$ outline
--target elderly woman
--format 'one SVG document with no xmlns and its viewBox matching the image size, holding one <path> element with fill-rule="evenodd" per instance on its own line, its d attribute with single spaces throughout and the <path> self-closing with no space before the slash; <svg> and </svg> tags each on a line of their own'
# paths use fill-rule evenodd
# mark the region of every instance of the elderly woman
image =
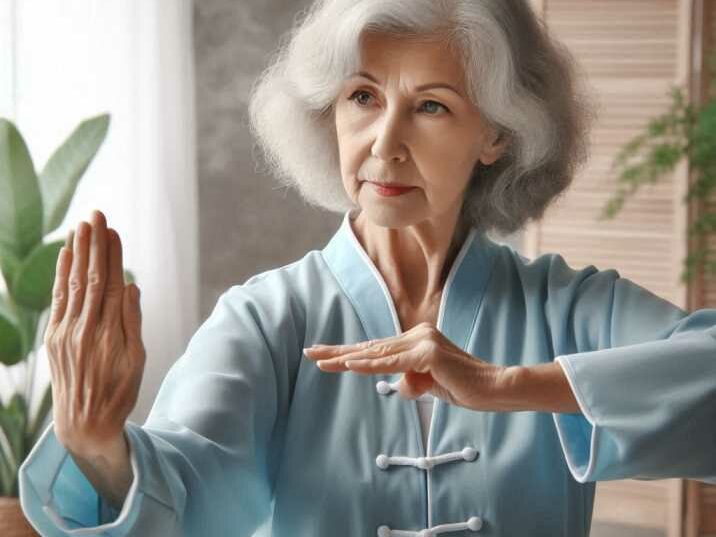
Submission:
<svg viewBox="0 0 716 537">
<path fill-rule="evenodd" d="M 470 535 L 575 537 L 588 536 L 596 481 L 626 478 L 709 477 L 715 475 L 716 309 L 687 313 L 611 270 L 571 269 L 557 253 L 529 260 L 487 236 L 488 231 L 513 232 L 535 217 L 568 186 L 578 165 L 584 161 L 591 111 L 578 91 L 571 55 L 550 37 L 523 0 L 320 0 L 306 13 L 251 93 L 251 122 L 271 169 L 311 203 L 345 215 L 328 244 L 285 266 L 264 272 L 227 290 L 167 375 L 143 427 L 126 419 L 135 403 L 144 361 L 136 287 L 122 285 L 120 240 L 98 211 L 71 236 L 58 261 L 53 310 L 46 338 L 53 368 L 54 420 L 21 469 L 21 502 L 31 522 L 44 535 L 218 536 L 332 537 Z M 106 343 L 88 348 L 84 340 Z"/>
</svg>

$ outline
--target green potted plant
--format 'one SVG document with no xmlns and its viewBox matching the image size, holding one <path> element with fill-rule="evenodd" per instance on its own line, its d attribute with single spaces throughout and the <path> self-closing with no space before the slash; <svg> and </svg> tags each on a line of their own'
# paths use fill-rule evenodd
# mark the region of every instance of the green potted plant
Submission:
<svg viewBox="0 0 716 537">
<path fill-rule="evenodd" d="M 673 86 L 671 92 L 672 104 L 666 113 L 651 120 L 643 131 L 621 148 L 612 164 L 612 170 L 619 170 L 617 192 L 606 202 L 599 219 L 613 218 L 622 208 L 627 198 L 633 195 L 642 185 L 655 183 L 671 171 L 682 159 L 686 158 L 695 177 L 682 201 L 699 200 L 702 209 L 697 217 L 688 227 L 688 239 L 694 239 L 699 246 L 689 253 L 683 262 L 682 281 L 687 283 L 699 269 L 703 269 L 705 274 L 716 275 L 716 252 L 709 248 L 705 238 L 716 230 L 716 212 L 707 202 L 713 197 L 716 184 L 716 50 L 708 59 L 710 71 L 714 76 L 706 102 L 701 106 L 697 107 L 688 102 L 681 87 Z"/>
<path fill-rule="evenodd" d="M 27 380 L 23 391 L 16 391 L 5 405 L 0 403 L 0 536 L 36 535 L 23 516 L 18 497 L 18 470 L 45 428 L 52 404 L 51 386 L 45 387 L 38 410 L 32 416 L 30 405 L 37 360 L 47 322 L 58 254 L 65 240 L 45 242 L 44 238 L 62 223 L 79 182 L 104 140 L 109 126 L 109 114 L 104 114 L 82 121 L 50 157 L 41 173 L 37 174 L 25 141 L 16 126 L 8 119 L 0 118 L 0 270 L 6 290 L 0 293 L 0 363 L 10 367 L 25 363 Z M 133 281 L 132 273 L 125 271 L 125 280 Z"/>
</svg>

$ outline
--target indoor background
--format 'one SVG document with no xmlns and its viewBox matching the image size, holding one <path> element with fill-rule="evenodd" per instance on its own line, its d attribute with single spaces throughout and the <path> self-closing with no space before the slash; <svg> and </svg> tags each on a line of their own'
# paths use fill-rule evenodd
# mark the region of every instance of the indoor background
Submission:
<svg viewBox="0 0 716 537">
<path fill-rule="evenodd" d="M 165 374 L 223 291 L 256 273 L 294 261 L 311 249 L 320 249 L 338 228 L 342 215 L 312 208 L 263 172 L 247 123 L 247 98 L 252 84 L 298 13 L 310 3 L 305 0 L 177 0 L 164 2 L 139 0 L 80 1 L 0 0 L 0 116 L 12 119 L 24 135 L 36 165 L 40 166 L 81 120 L 107 111 L 112 115 L 107 139 L 81 182 L 64 223 L 50 239 L 61 238 L 98 207 L 123 239 L 126 267 L 132 270 L 142 291 L 143 325 L 147 361 L 140 399 L 129 419 L 142 424 Z M 561 252 L 574 268 L 590 264 L 615 270 L 685 309 L 716 306 L 716 278 L 700 272 L 687 283 L 680 281 L 683 259 L 699 245 L 687 239 L 686 228 L 697 215 L 713 206 L 709 202 L 686 204 L 682 198 L 694 176 L 686 161 L 656 183 L 642 188 L 613 220 L 597 221 L 599 212 L 616 188 L 616 174 L 609 168 L 618 150 L 670 104 L 671 85 L 681 86 L 692 103 L 706 102 L 711 75 L 705 64 L 708 51 L 716 48 L 716 2 L 712 0 L 532 0 L 535 11 L 577 57 L 601 110 L 592 135 L 591 158 L 566 195 L 538 222 L 511 237 L 497 237 L 531 258 L 547 252 Z M 603 537 L 688 537 L 716 535 L 716 488 L 686 480 L 626 481 L 599 483 L 592 535 Z M 0 368 L 0 392 L 6 401 L 14 383 L 24 383 L 24 368 Z M 38 369 L 39 383 L 48 379 L 47 370 Z"/>
</svg>

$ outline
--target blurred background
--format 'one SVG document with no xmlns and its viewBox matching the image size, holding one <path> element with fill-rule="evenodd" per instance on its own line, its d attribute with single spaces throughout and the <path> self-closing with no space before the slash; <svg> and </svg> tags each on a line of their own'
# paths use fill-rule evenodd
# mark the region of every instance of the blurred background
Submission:
<svg viewBox="0 0 716 537">
<path fill-rule="evenodd" d="M 143 331 L 148 357 L 139 402 L 129 419 L 143 424 L 162 379 L 223 291 L 256 273 L 295 261 L 309 250 L 322 248 L 339 226 L 342 215 L 313 209 L 259 170 L 258 153 L 247 127 L 247 97 L 252 84 L 300 10 L 310 5 L 307 0 L 105 0 L 96 3 L 83 0 L 0 0 L 0 116 L 12 120 L 22 132 L 38 169 L 80 120 L 108 111 L 112 119 L 105 142 L 80 183 L 65 220 L 49 239 L 61 239 L 94 209 L 101 209 L 123 240 L 125 267 L 133 272 L 142 291 Z M 566 195 L 540 221 L 509 237 L 494 236 L 531 258 L 546 252 L 561 252 L 574 268 L 594 263 L 599 269 L 612 268 L 686 310 L 716 306 L 716 278 L 700 268 L 687 282 L 680 278 L 685 257 L 699 248 L 716 244 L 711 238 L 690 239 L 686 228 L 700 215 L 715 208 L 710 199 L 686 202 L 683 198 L 695 176 L 687 158 L 659 179 L 641 187 L 612 220 L 597 220 L 601 209 L 617 188 L 617 174 L 610 166 L 621 147 L 672 106 L 671 87 L 682 87 L 687 103 L 704 104 L 713 74 L 705 59 L 716 46 L 716 0 L 531 0 L 535 11 L 581 62 L 586 81 L 601 109 L 592 136 L 591 158 Z M 716 535 L 716 487 L 684 480 L 599 482 L 592 536 L 686 537 Z M 0 393 L 4 401 L 27 373 L 22 364 L 0 369 Z M 37 369 L 39 382 L 48 382 L 47 367 Z"/>
</svg>

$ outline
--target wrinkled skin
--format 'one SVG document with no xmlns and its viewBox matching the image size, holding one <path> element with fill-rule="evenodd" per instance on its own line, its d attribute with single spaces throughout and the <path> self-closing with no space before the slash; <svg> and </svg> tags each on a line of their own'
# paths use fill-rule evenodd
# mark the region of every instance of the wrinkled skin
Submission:
<svg viewBox="0 0 716 537">
<path fill-rule="evenodd" d="M 134 284 L 124 285 L 121 241 L 116 231 L 107 227 L 105 216 L 99 211 L 93 211 L 91 225 L 84 221 L 68 233 L 66 243 L 59 253 L 52 295 L 51 314 L 44 336 L 51 372 L 54 428 L 57 439 L 68 449 L 77 453 L 96 452 L 122 438 L 124 425 L 129 414 L 136 404 L 145 362 L 145 350 L 141 337 L 141 313 L 138 289 Z"/>
</svg>

